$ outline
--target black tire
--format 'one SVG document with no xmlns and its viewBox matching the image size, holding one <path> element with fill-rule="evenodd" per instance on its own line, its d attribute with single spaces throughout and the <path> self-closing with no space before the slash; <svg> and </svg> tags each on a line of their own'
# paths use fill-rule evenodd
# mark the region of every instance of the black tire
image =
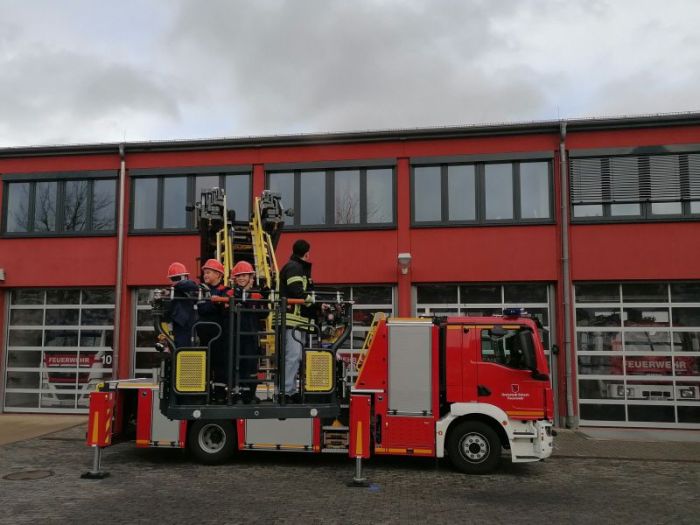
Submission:
<svg viewBox="0 0 700 525">
<path fill-rule="evenodd" d="M 463 421 L 449 431 L 447 439 L 447 451 L 450 461 L 455 468 L 467 474 L 485 474 L 494 471 L 500 463 L 502 444 L 495 430 L 487 424 L 479 421 Z"/>
<path fill-rule="evenodd" d="M 206 464 L 219 464 L 228 460 L 233 456 L 237 449 L 236 436 L 236 431 L 233 422 L 227 421 L 196 421 L 191 424 L 188 433 L 188 445 L 189 449 L 195 458 L 200 462 Z"/>
</svg>

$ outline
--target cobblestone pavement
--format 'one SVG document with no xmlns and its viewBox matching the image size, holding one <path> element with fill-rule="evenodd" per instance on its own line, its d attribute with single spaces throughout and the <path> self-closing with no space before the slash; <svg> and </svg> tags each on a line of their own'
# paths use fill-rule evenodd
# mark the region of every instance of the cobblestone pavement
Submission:
<svg viewBox="0 0 700 525">
<path fill-rule="evenodd" d="M 700 463 L 691 458 L 669 461 L 642 459 L 625 460 L 596 457 L 555 457 L 543 463 L 515 465 L 506 460 L 500 472 L 487 476 L 468 476 L 452 471 L 446 463 L 414 458 L 375 458 L 366 463 L 366 473 L 371 483 L 369 488 L 348 488 L 345 483 L 352 478 L 353 464 L 349 458 L 331 455 L 245 453 L 226 466 L 208 467 L 195 464 L 182 450 L 138 450 L 131 444 L 122 444 L 105 450 L 104 466 L 112 475 L 101 481 L 81 480 L 79 475 L 91 465 L 91 451 L 81 442 L 85 429 L 78 427 L 58 433 L 0 447 L 0 524 L 40 523 L 248 523 L 556 523 L 698 523 L 700 515 Z M 9 474 L 44 469 L 52 471 L 52 476 L 34 481 L 10 481 L 2 478 Z"/>
</svg>

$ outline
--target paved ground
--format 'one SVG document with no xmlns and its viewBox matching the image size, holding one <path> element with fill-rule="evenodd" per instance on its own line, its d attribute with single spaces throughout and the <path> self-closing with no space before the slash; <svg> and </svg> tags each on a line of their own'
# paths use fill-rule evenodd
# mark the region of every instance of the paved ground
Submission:
<svg viewBox="0 0 700 525">
<path fill-rule="evenodd" d="M 301 454 L 249 453 L 224 466 L 206 467 L 194 464 L 184 452 L 175 450 L 139 450 L 127 443 L 105 450 L 104 464 L 112 477 L 99 481 L 81 480 L 78 475 L 89 468 L 92 454 L 83 444 L 84 428 L 80 426 L 42 437 L 0 446 L 0 524 L 97 522 L 101 521 L 137 523 L 381 523 L 530 523 L 553 522 L 596 523 L 698 523 L 700 515 L 700 443 L 645 443 L 590 439 L 582 432 L 562 431 L 557 438 L 556 455 L 545 463 L 512 465 L 507 461 L 497 474 L 478 477 L 465 476 L 434 460 L 395 458 L 370 460 L 365 467 L 372 486 L 361 489 L 345 487 L 352 474 L 352 461 L 338 456 L 312 456 Z M 48 470 L 53 474 L 40 480 L 12 481 L 3 477 L 36 470 Z"/>
<path fill-rule="evenodd" d="M 87 416 L 66 415 L 28 414 L 0 414 L 0 445 L 4 445 L 10 443 L 44 435 L 75 426 L 79 424 L 87 424 Z"/>
</svg>

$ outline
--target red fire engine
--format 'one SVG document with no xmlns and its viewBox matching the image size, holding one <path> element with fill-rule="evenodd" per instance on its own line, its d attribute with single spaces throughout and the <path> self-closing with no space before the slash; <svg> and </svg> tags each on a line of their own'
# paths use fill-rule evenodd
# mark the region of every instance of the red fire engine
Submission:
<svg viewBox="0 0 700 525">
<path fill-rule="evenodd" d="M 210 348 L 199 346 L 172 348 L 163 352 L 162 366 L 153 381 L 138 379 L 108 381 L 91 394 L 87 444 L 95 449 L 94 467 L 85 477 L 100 477 L 100 449 L 119 441 L 133 439 L 138 447 L 188 448 L 197 459 L 207 464 L 227 461 L 236 453 L 266 450 L 345 454 L 356 459 L 356 482 L 362 482 L 361 462 L 374 455 L 397 455 L 448 458 L 456 468 L 467 473 L 485 473 L 497 468 L 504 448 L 509 451 L 513 462 L 540 461 L 552 455 L 553 400 L 547 364 L 537 322 L 518 309 L 487 317 L 389 318 L 376 314 L 356 363 L 343 361 L 339 351 L 351 333 L 352 305 L 336 293 L 316 296 L 315 301 L 326 305 L 309 331 L 299 375 L 301 399 L 294 404 L 284 397 L 285 314 L 288 300 L 273 293 L 277 271 L 274 248 L 283 216 L 278 199 L 266 193 L 256 204 L 252 221 L 242 225 L 226 219 L 226 209 L 220 189 L 204 194 L 197 210 L 202 237 L 202 258 L 217 255 L 228 268 L 234 259 L 255 262 L 258 280 L 273 289 L 264 299 L 255 299 L 271 312 L 258 336 L 266 349 L 256 392 L 261 402 L 244 404 L 238 395 L 245 382 L 238 373 L 242 357 L 238 353 L 240 331 L 229 330 L 227 345 L 231 369 L 221 397 L 216 397 L 209 378 Z M 166 295 L 154 300 L 154 316 L 157 325 L 167 339 L 163 301 L 173 300 Z M 230 327 L 238 327 L 246 306 L 231 297 L 229 305 Z M 348 366 L 355 368 L 353 374 L 346 374 Z"/>
</svg>

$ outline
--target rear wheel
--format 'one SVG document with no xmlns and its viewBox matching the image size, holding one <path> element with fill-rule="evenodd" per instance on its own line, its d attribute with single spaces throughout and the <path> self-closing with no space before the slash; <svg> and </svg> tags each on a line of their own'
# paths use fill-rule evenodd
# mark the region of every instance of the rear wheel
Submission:
<svg viewBox="0 0 700 525">
<path fill-rule="evenodd" d="M 236 450 L 236 434 L 234 424 L 229 421 L 196 421 L 190 427 L 188 433 L 188 445 L 191 452 L 201 463 L 210 464 L 216 464 L 224 462 L 232 457 Z"/>
<path fill-rule="evenodd" d="M 495 430 L 485 423 L 478 421 L 464 421 L 449 431 L 447 442 L 447 450 L 450 461 L 454 467 L 463 472 L 470 474 L 485 474 L 493 471 L 498 467 L 501 457 L 501 442 Z"/>
</svg>

